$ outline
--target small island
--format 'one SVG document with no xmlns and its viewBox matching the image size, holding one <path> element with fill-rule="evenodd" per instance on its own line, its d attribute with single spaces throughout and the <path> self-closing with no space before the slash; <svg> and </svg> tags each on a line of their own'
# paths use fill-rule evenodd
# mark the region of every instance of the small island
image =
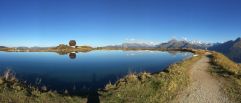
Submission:
<svg viewBox="0 0 241 103">
<path fill-rule="evenodd" d="M 89 46 L 79 46 L 75 45 L 77 44 L 75 40 L 70 40 L 68 45 L 66 44 L 59 44 L 59 46 L 53 47 L 32 47 L 34 48 L 22 47 L 12 48 L 4 47 L 0 48 L 0 51 L 13 52 L 54 52 L 61 53 L 65 54 L 63 53 L 79 52 L 88 52 L 94 49 L 95 48 L 93 48 Z"/>
</svg>

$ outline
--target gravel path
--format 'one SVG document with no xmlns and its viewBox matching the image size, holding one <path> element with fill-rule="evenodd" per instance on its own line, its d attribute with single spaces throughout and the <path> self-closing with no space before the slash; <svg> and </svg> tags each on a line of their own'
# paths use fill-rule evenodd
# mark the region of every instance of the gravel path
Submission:
<svg viewBox="0 0 241 103">
<path fill-rule="evenodd" d="M 207 62 L 209 62 L 209 58 L 205 56 L 203 56 L 199 61 L 194 64 L 190 70 L 190 73 L 191 83 L 189 87 L 177 96 L 177 99 L 174 100 L 173 103 L 229 103 L 228 98 L 219 90 L 221 90 L 220 87 L 222 84 L 211 75 L 208 71 L 209 65 L 211 65 Z"/>
</svg>

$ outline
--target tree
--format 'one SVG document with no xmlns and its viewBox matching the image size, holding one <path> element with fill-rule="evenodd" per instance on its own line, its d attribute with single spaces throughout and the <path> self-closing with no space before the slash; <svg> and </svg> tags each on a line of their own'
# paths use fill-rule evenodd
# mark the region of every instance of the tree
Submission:
<svg viewBox="0 0 241 103">
<path fill-rule="evenodd" d="M 75 59 L 76 57 L 76 53 L 69 53 L 69 58 L 71 59 Z"/>
<path fill-rule="evenodd" d="M 74 40 L 70 40 L 69 42 L 69 46 L 76 46 L 76 41 Z"/>
</svg>

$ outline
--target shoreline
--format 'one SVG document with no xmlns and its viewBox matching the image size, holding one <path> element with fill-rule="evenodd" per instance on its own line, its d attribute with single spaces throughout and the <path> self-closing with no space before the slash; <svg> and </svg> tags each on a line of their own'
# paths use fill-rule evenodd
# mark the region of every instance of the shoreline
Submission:
<svg viewBox="0 0 241 103">
<path fill-rule="evenodd" d="M 12 97 L 11 95 L 7 96 L 6 91 L 4 93 L 0 88 L 0 97 L 4 100 L 11 98 L 16 100 L 16 97 L 21 98 L 29 98 L 29 101 L 36 100 L 43 101 L 47 100 L 51 103 L 56 103 L 55 99 L 59 97 L 61 101 L 83 102 L 84 103 L 90 99 L 90 96 L 94 100 L 98 100 L 104 102 L 119 102 L 123 101 L 128 102 L 144 102 L 144 101 L 148 102 L 153 101 L 166 102 L 170 101 L 175 98 L 177 94 L 185 89 L 190 83 L 189 76 L 188 78 L 188 73 L 190 66 L 202 57 L 208 51 L 202 50 L 188 50 L 196 55 L 188 59 L 185 59 L 179 62 L 170 65 L 166 70 L 154 73 L 143 72 L 135 74 L 129 74 L 118 80 L 113 84 L 109 83 L 102 89 L 96 89 L 87 95 L 83 96 L 75 96 L 68 93 L 68 91 L 62 93 L 58 93 L 55 91 L 48 90 L 43 92 L 40 88 L 32 87 L 27 85 L 25 86 L 20 82 L 10 83 L 12 82 L 6 81 L 0 82 L 2 88 L 7 88 L 7 92 L 12 93 L 12 91 L 16 91 L 17 95 Z M 235 89 L 239 88 L 236 86 L 234 87 L 225 87 L 229 89 Z M 215 52 L 209 51 L 213 57 Z M 138 97 L 145 96 L 144 100 Z M 235 81 L 232 84 L 238 85 Z M 30 92 L 30 97 L 27 96 L 26 93 L 29 94 Z M 159 98 L 152 98 L 156 95 Z M 238 96 L 233 98 L 239 99 Z M 228 91 L 224 93 L 232 93 Z M 219 59 L 224 57 L 218 57 Z M 50 96 L 54 94 L 56 96 Z M 211 57 L 212 62 L 214 61 Z M 219 63 L 215 65 L 220 65 Z M 161 91 L 163 92 L 156 92 Z M 233 96 L 235 95 L 230 95 Z M 22 101 L 25 102 L 27 101 Z"/>
</svg>

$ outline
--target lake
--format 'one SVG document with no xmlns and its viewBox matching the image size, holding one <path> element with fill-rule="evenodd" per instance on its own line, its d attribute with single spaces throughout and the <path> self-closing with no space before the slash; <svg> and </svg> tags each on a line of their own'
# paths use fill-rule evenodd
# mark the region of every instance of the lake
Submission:
<svg viewBox="0 0 241 103">
<path fill-rule="evenodd" d="M 87 90 L 91 88 L 103 88 L 107 83 L 111 82 L 113 83 L 120 78 L 128 74 L 133 72 L 137 73 L 145 71 L 153 73 L 162 71 L 171 64 L 182 60 L 188 58 L 192 57 L 192 53 L 184 52 L 173 52 L 151 51 L 146 50 L 142 51 L 132 51 L 110 50 L 111 51 L 103 50 L 98 50 L 84 53 L 72 53 L 64 55 L 59 54 L 54 52 L 0 52 L 0 69 L 2 73 L 7 68 L 9 68 L 15 72 L 18 79 L 23 80 L 32 85 L 39 86 L 47 86 L 47 88 L 52 90 L 63 91 L 66 89 L 69 91 L 76 91 Z"/>
</svg>

